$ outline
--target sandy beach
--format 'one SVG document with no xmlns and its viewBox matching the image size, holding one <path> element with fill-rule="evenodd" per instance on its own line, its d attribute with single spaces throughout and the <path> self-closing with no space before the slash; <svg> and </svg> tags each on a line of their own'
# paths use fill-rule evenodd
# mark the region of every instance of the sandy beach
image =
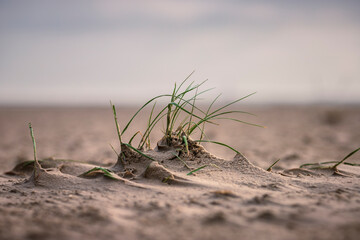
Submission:
<svg viewBox="0 0 360 240">
<path fill-rule="evenodd" d="M 226 143 L 240 152 L 236 157 L 234 152 L 224 147 L 208 143 L 202 144 L 206 149 L 195 149 L 191 159 L 184 158 L 188 168 L 178 159 L 171 156 L 170 152 L 148 151 L 155 162 L 129 150 L 128 159 L 138 159 L 128 163 L 130 167 L 118 174 L 119 180 L 107 178 L 101 171 L 85 177 L 78 176 L 98 165 L 108 169 L 115 165 L 117 158 L 109 143 L 118 151 L 119 146 L 111 108 L 43 108 L 0 107 L 0 239 L 219 239 L 358 239 L 360 232 L 360 167 L 341 164 L 336 172 L 330 169 L 299 169 L 302 164 L 340 160 L 360 146 L 360 105 L 335 106 L 321 105 L 270 106 L 239 106 L 241 110 L 248 111 L 257 115 L 238 118 L 265 126 L 261 128 L 225 121 L 219 122 L 219 126 L 208 126 L 207 134 L 210 139 Z M 33 159 L 33 150 L 27 122 L 32 122 L 37 144 L 37 155 L 42 168 L 34 172 L 34 163 L 14 169 L 17 164 Z M 121 128 L 135 112 L 135 108 L 118 106 L 118 115 Z M 130 127 L 129 132 L 143 131 L 146 126 L 145 113 Z M 163 134 L 161 127 L 151 135 L 151 147 L 155 148 Z M 351 157 L 345 162 L 360 164 L 360 152 Z M 277 159 L 281 159 L 270 172 L 265 170 Z M 202 169 L 188 176 L 189 171 L 205 165 Z M 125 136 L 125 141 L 129 141 L 129 136 Z"/>
</svg>

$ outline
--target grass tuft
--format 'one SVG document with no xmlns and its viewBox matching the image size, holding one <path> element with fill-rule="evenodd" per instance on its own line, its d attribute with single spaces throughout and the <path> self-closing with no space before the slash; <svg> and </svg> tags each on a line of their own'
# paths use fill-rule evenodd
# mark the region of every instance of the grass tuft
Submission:
<svg viewBox="0 0 360 240">
<path fill-rule="evenodd" d="M 229 110 L 228 108 L 251 96 L 256 93 L 250 94 L 213 109 L 214 105 L 219 99 L 221 94 L 216 96 L 204 111 L 198 105 L 201 96 L 209 91 L 214 90 L 210 88 L 202 90 L 200 88 L 205 84 L 207 80 L 201 82 L 197 84 L 196 81 L 188 82 L 194 71 L 179 84 L 175 83 L 170 94 L 164 94 L 153 97 L 140 107 L 130 119 L 121 132 L 118 122 L 115 105 L 110 102 L 113 112 L 117 133 L 119 140 L 120 146 L 125 145 L 141 155 L 149 159 L 154 160 L 153 158 L 145 154 L 146 150 L 151 149 L 150 136 L 152 132 L 159 123 L 164 119 L 165 125 L 163 143 L 169 147 L 174 147 L 180 151 L 184 151 L 189 158 L 190 150 L 189 142 L 190 136 L 194 136 L 199 130 L 199 139 L 193 141 L 198 144 L 205 142 L 216 144 L 229 148 L 236 153 L 241 153 L 225 143 L 209 140 L 205 132 L 205 125 L 218 125 L 215 120 L 226 120 L 250 125 L 259 127 L 263 126 L 243 121 L 232 115 L 237 114 L 243 114 L 254 115 L 247 112 L 236 110 Z M 152 107 L 148 117 L 146 129 L 143 134 L 139 131 L 132 135 L 128 143 L 124 143 L 122 137 L 139 113 L 152 103 Z M 167 98 L 168 102 L 161 106 L 157 106 L 156 101 L 161 98 Z M 138 135 L 142 135 L 137 147 L 132 146 L 133 139 Z M 125 164 L 123 153 L 120 151 L 118 155 L 118 160 Z"/>
</svg>

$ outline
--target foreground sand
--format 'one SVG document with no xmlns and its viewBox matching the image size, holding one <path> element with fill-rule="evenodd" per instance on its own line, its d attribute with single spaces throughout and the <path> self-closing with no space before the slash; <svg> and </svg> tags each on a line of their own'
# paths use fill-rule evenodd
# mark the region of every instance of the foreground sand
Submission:
<svg viewBox="0 0 360 240">
<path fill-rule="evenodd" d="M 148 173 L 129 181 L 114 181 L 101 176 L 89 179 L 76 177 L 81 173 L 95 166 L 112 166 L 117 160 L 108 143 L 117 146 L 115 130 L 110 109 L 42 108 L 0 108 L 0 115 L 0 186 L 0 239 L 219 239 L 358 239 L 360 232 L 360 167 L 341 166 L 342 176 L 329 171 L 314 171 L 288 170 L 299 167 L 302 163 L 339 160 L 351 151 L 360 146 L 360 107 L 301 106 L 269 107 L 247 107 L 243 108 L 260 116 L 245 119 L 267 126 L 263 129 L 243 125 L 223 123 L 220 127 L 209 127 L 208 132 L 209 138 L 227 143 L 242 152 L 246 159 L 239 155 L 235 159 L 233 152 L 213 145 L 205 145 L 206 149 L 223 159 L 202 157 L 186 163 L 195 168 L 208 163 L 215 163 L 219 168 L 209 166 L 189 177 L 185 174 L 189 172 L 180 161 L 164 159 L 160 162 L 174 175 L 175 182 L 162 183 L 162 175 Z M 19 162 L 32 158 L 32 148 L 27 124 L 30 120 L 33 124 L 37 141 L 39 158 L 72 159 L 88 163 L 86 164 L 76 162 L 47 160 L 52 169 L 34 181 L 26 182 L 32 172 L 22 172 L 14 176 L 5 174 Z M 125 122 L 135 110 L 122 107 L 119 112 L 120 122 Z M 271 173 L 263 170 L 278 158 L 282 159 Z M 136 122 L 131 132 L 144 129 L 145 122 Z M 347 162 L 360 163 L 359 152 Z M 153 145 L 161 136 L 160 130 L 152 137 Z M 137 168 L 139 175 L 149 163 L 142 160 L 144 167 Z"/>
</svg>

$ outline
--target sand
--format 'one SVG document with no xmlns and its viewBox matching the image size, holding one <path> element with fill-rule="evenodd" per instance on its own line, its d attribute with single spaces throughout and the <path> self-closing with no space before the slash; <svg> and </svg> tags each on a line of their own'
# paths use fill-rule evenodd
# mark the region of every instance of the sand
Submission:
<svg viewBox="0 0 360 240">
<path fill-rule="evenodd" d="M 147 151 L 148 155 L 154 158 L 155 162 L 127 149 L 127 170 L 112 168 L 118 159 L 108 143 L 119 149 L 111 109 L 105 108 L 0 108 L 0 217 L 0 239 L 231 239 L 358 239 L 360 232 L 360 166 L 340 165 L 337 173 L 330 169 L 322 170 L 298 169 L 301 164 L 312 162 L 337 161 L 360 146 L 360 106 L 246 106 L 242 109 L 255 113 L 258 117 L 244 117 L 244 119 L 266 126 L 265 129 L 238 124 L 224 122 L 219 126 L 208 126 L 208 135 L 211 139 L 227 143 L 241 152 L 235 156 L 234 152 L 216 145 L 204 144 L 205 149 L 198 148 L 191 159 L 182 156 L 191 169 L 209 165 L 191 175 L 186 175 L 189 171 L 179 159 L 171 157 L 171 151 Z M 15 167 L 18 163 L 33 159 L 32 146 L 27 124 L 30 120 L 33 125 L 37 142 L 38 159 L 42 160 L 34 170 L 33 164 Z M 79 177 L 83 173 L 97 166 L 113 170 L 116 180 L 105 177 L 101 171 Z M 136 110 L 128 107 L 119 107 L 119 120 L 123 124 Z M 130 132 L 144 129 L 146 123 L 140 115 L 140 121 L 136 122 Z M 151 137 L 153 148 L 162 135 L 161 129 Z M 346 161 L 360 164 L 359 152 Z M 269 172 L 265 170 L 279 157 L 281 161 Z"/>
</svg>

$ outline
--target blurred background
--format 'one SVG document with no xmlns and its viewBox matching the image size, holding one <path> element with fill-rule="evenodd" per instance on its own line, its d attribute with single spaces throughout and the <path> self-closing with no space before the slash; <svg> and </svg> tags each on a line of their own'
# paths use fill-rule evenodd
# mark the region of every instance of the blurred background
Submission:
<svg viewBox="0 0 360 240">
<path fill-rule="evenodd" d="M 164 0 L 116 1 L 105 0 L 101 1 L 78 0 L 60 1 L 0 1 L 0 105 L 107 105 L 110 99 L 117 104 L 138 105 L 154 95 L 170 92 L 174 82 L 180 82 L 195 69 L 192 80 L 201 81 L 209 78 L 208 87 L 216 87 L 216 92 L 222 92 L 224 100 L 231 99 L 257 91 L 257 95 L 248 99 L 246 103 L 340 103 L 360 103 L 360 0 L 343 0 L 339 1 L 325 0 L 298 1 L 262 0 L 249 1 L 229 0 L 168 1 Z"/>
</svg>

